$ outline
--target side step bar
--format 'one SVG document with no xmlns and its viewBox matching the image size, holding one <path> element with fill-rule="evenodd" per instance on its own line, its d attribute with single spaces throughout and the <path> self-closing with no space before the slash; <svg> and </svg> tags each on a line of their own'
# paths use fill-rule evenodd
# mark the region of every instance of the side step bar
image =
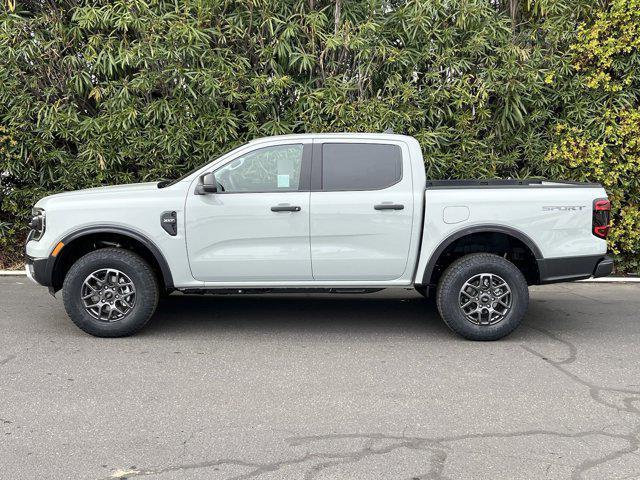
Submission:
<svg viewBox="0 0 640 480">
<path fill-rule="evenodd" d="M 290 294 L 319 293 L 340 294 L 361 294 L 374 293 L 385 289 L 383 288 L 322 288 L 318 287 L 302 288 L 286 288 L 271 287 L 267 288 L 195 288 L 179 289 L 180 293 L 187 294 L 214 295 L 260 294 L 267 294 L 271 293 Z"/>
</svg>

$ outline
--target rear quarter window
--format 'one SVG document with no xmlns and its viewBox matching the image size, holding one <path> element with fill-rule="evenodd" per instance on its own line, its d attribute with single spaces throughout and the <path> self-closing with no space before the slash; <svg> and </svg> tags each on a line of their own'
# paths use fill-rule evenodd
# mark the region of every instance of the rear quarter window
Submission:
<svg viewBox="0 0 640 480">
<path fill-rule="evenodd" d="M 399 182 L 402 177 L 402 156 L 400 147 L 396 145 L 385 144 L 325 143 L 322 147 L 322 191 L 368 190 L 377 190 L 386 188 Z"/>
</svg>

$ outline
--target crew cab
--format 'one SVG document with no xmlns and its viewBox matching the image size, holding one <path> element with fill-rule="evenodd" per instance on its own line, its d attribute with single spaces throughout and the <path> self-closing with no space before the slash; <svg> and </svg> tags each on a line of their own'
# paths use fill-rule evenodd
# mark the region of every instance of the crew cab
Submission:
<svg viewBox="0 0 640 480">
<path fill-rule="evenodd" d="M 438 181 L 426 179 L 422 151 L 413 137 L 390 134 L 302 134 L 257 139 L 231 151 L 175 181 L 100 187 L 51 195 L 36 202 L 26 247 L 28 276 L 54 293 L 61 290 L 65 309 L 74 323 L 88 334 L 105 337 L 130 335 L 142 328 L 152 316 L 160 296 L 174 291 L 189 293 L 332 292 L 367 293 L 389 288 L 412 289 L 435 300 L 442 318 L 453 331 L 472 340 L 495 340 L 508 334 L 520 324 L 528 305 L 528 286 L 605 276 L 612 272 L 614 262 L 606 254 L 610 204 L 602 187 L 598 184 L 525 180 L 478 180 Z"/>
</svg>

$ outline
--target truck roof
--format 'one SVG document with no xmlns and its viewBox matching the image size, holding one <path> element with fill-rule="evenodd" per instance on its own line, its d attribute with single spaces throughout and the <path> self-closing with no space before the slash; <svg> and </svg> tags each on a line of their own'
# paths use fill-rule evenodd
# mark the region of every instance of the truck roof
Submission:
<svg viewBox="0 0 640 480">
<path fill-rule="evenodd" d="M 359 133 L 345 132 L 343 133 L 315 133 L 293 134 L 260 137 L 252 140 L 248 143 L 258 143 L 262 141 L 277 139 L 280 140 L 285 140 L 289 139 L 293 140 L 323 138 L 336 138 L 382 140 L 400 140 L 405 141 L 409 140 L 416 141 L 412 136 L 377 132 L 375 133 Z"/>
</svg>

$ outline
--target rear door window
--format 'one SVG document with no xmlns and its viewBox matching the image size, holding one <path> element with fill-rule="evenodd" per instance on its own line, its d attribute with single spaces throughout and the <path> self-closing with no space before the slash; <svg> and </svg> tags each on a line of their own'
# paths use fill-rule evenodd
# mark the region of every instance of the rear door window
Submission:
<svg viewBox="0 0 640 480">
<path fill-rule="evenodd" d="M 387 188 L 399 182 L 402 177 L 402 156 L 400 147 L 396 145 L 385 144 L 347 143 L 323 143 L 322 148 L 322 191 L 377 190 Z"/>
</svg>

